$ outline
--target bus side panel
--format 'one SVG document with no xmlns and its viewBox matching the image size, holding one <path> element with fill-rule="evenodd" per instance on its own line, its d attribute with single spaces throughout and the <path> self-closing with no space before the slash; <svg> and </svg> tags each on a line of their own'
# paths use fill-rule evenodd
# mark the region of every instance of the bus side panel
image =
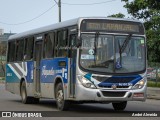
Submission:
<svg viewBox="0 0 160 120">
<path fill-rule="evenodd" d="M 54 82 L 55 82 L 54 80 L 58 77 L 62 79 L 63 84 L 67 84 L 68 82 L 67 78 L 68 76 L 68 58 L 54 58 L 56 59 L 48 60 L 42 60 L 41 63 L 41 68 L 40 66 L 41 70 L 41 93 L 42 97 L 50 98 L 54 98 Z M 67 91 L 66 89 L 65 92 Z"/>
<path fill-rule="evenodd" d="M 34 82 L 34 62 L 32 61 L 29 61 L 25 62 L 25 63 L 23 68 L 25 72 L 26 71 L 25 73 L 24 71 L 24 75 L 26 79 L 27 85 L 27 92 L 28 96 L 34 96 L 35 89 Z"/>
<path fill-rule="evenodd" d="M 33 83 L 33 81 L 34 75 L 33 77 L 34 69 L 34 62 L 32 61 L 27 61 L 29 62 L 25 62 L 24 66 L 23 70 L 24 68 L 24 72 L 26 79 L 27 83 Z"/>
<path fill-rule="evenodd" d="M 23 62 L 8 64 L 6 66 L 6 90 L 7 90 L 11 92 L 16 94 L 20 94 L 20 82 L 22 79 L 22 78 L 26 81 L 27 87 L 27 92 L 28 96 L 33 95 L 33 67 L 34 69 L 33 65 L 33 62 L 31 61 L 27 62 Z"/>
<path fill-rule="evenodd" d="M 7 64 L 6 67 L 6 90 L 7 90 L 13 93 L 17 94 L 21 93 L 18 91 L 20 90 L 20 86 L 19 85 L 21 76 L 17 73 L 15 66 L 15 63 L 11 63 L 13 64 Z"/>
</svg>

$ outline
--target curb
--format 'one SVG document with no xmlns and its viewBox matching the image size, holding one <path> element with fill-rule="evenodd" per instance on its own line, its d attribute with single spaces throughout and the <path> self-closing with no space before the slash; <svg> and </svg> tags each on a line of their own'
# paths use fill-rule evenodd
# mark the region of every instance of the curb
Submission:
<svg viewBox="0 0 160 120">
<path fill-rule="evenodd" d="M 155 96 L 147 96 L 147 100 L 148 99 L 160 100 L 160 97 L 155 97 L 157 96 L 153 97 Z"/>
</svg>

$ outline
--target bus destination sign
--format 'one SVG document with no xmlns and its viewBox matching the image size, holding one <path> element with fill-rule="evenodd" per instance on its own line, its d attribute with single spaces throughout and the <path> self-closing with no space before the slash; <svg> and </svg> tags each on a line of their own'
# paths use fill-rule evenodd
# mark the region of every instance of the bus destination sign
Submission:
<svg viewBox="0 0 160 120">
<path fill-rule="evenodd" d="M 98 31 L 103 32 L 118 33 L 124 33 L 139 34 L 144 34 L 144 29 L 142 23 L 138 22 L 127 21 L 115 20 L 95 20 L 91 19 L 93 20 L 83 20 L 81 26 L 81 31 L 86 32 L 96 32 Z"/>
<path fill-rule="evenodd" d="M 139 32 L 139 26 L 137 25 L 126 24 L 116 23 L 96 23 L 91 22 L 87 23 L 87 29 L 90 30 L 104 30 L 113 31 L 117 31 L 132 32 Z"/>
</svg>

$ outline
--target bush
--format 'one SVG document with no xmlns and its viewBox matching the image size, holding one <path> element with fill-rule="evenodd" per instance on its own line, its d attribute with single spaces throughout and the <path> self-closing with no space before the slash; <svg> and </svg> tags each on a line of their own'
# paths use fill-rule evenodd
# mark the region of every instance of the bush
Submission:
<svg viewBox="0 0 160 120">
<path fill-rule="evenodd" d="M 147 83 L 147 87 L 159 87 L 160 89 L 160 82 L 156 82 L 158 83 L 152 81 L 148 81 Z"/>
</svg>

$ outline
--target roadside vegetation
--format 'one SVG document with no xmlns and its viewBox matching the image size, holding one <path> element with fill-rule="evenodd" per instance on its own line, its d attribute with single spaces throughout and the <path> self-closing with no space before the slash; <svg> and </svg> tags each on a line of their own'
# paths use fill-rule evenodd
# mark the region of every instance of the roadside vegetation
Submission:
<svg viewBox="0 0 160 120">
<path fill-rule="evenodd" d="M 160 82 L 151 81 L 147 81 L 147 87 L 156 87 L 160 88 Z"/>
</svg>

